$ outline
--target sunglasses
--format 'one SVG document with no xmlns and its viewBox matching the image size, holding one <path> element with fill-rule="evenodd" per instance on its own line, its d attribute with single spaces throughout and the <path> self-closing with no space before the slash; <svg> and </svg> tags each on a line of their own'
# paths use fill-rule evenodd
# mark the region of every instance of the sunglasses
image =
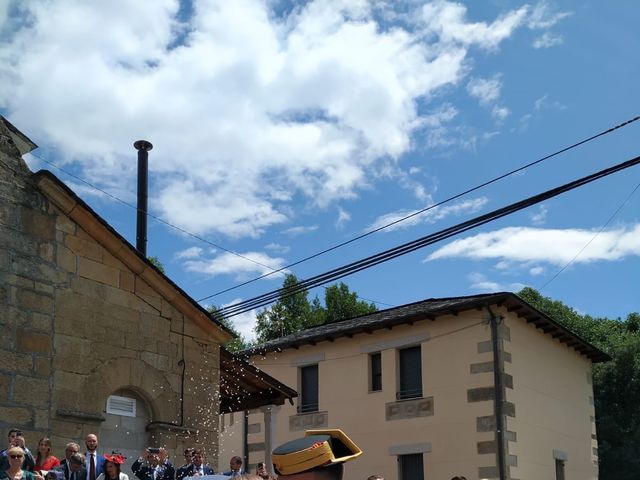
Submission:
<svg viewBox="0 0 640 480">
<path fill-rule="evenodd" d="M 22 455 L 11 455 L 9 456 L 13 459 L 21 459 L 25 457 Z"/>
</svg>

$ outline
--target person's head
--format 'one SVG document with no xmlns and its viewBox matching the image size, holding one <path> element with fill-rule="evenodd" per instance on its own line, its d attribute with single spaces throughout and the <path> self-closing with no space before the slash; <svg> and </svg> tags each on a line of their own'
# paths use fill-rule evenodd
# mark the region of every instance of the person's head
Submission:
<svg viewBox="0 0 640 480">
<path fill-rule="evenodd" d="M 261 462 L 257 464 L 256 471 L 256 475 L 257 475 L 264 479 L 267 479 L 269 475 L 265 462 Z"/>
<path fill-rule="evenodd" d="M 121 469 L 121 465 L 125 463 L 126 458 L 119 453 L 115 451 L 110 454 L 103 454 L 104 462 L 104 468 L 107 478 L 114 479 L 118 479 Z"/>
<path fill-rule="evenodd" d="M 68 467 L 71 472 L 77 472 L 81 471 L 84 465 L 84 456 L 79 453 L 73 453 L 68 459 Z"/>
<path fill-rule="evenodd" d="M 385 480 L 383 476 L 379 475 L 372 475 L 368 477 L 367 480 Z"/>
<path fill-rule="evenodd" d="M 343 463 L 357 458 L 363 453 L 360 449 L 345 433 L 338 429 L 323 429 L 321 430 L 310 430 L 305 433 L 305 437 L 289 441 L 273 450 L 272 459 L 275 470 L 281 480 L 341 480 L 344 472 Z"/>
<path fill-rule="evenodd" d="M 50 456 L 51 452 L 51 447 L 52 447 L 50 439 L 46 437 L 39 439 L 38 448 L 38 456 L 44 458 L 46 458 Z"/>
<path fill-rule="evenodd" d="M 9 447 L 16 446 L 24 446 L 24 439 L 23 434 L 21 430 L 16 428 L 11 428 L 8 432 L 8 443 Z"/>
<path fill-rule="evenodd" d="M 451 479 L 452 480 L 467 480 L 466 477 L 462 476 L 456 476 Z"/>
<path fill-rule="evenodd" d="M 241 457 L 237 456 L 233 456 L 230 460 L 230 470 L 234 472 L 238 472 L 241 468 L 243 463 Z"/>
<path fill-rule="evenodd" d="M 195 449 L 191 447 L 184 449 L 184 455 L 185 463 L 187 464 L 191 463 L 192 460 L 192 456 Z"/>
<path fill-rule="evenodd" d="M 195 466 L 199 467 L 203 465 L 205 456 L 203 450 L 201 449 L 194 449 L 193 451 L 192 458 L 192 462 Z"/>
<path fill-rule="evenodd" d="M 93 452 L 97 449 L 98 445 L 98 437 L 94 434 L 88 434 L 85 438 L 85 444 L 88 452 Z"/>
<path fill-rule="evenodd" d="M 7 458 L 9 462 L 10 469 L 20 469 L 23 463 L 25 454 L 23 449 L 17 446 L 13 446 L 8 448 L 6 452 L 7 454 Z"/>
<path fill-rule="evenodd" d="M 71 456 L 72 455 L 79 452 L 80 448 L 78 444 L 74 442 L 71 442 L 66 445 L 65 450 L 65 457 L 68 461 Z"/>
<path fill-rule="evenodd" d="M 111 461 L 105 460 L 104 465 L 104 469 L 107 477 L 112 479 L 117 478 L 119 477 L 120 469 L 120 465 Z"/>
</svg>

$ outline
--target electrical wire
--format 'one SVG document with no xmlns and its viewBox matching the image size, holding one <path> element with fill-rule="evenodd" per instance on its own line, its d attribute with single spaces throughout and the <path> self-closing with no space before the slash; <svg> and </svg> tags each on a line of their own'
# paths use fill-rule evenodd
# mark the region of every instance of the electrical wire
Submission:
<svg viewBox="0 0 640 480">
<path fill-rule="evenodd" d="M 200 302 L 241 287 L 275 274 L 283 274 L 287 270 L 302 263 L 313 259 L 354 242 L 416 216 L 443 205 L 513 175 L 528 168 L 618 130 L 640 120 L 640 114 L 616 125 L 531 162 L 482 183 L 410 214 L 345 241 L 303 258 L 280 268 L 275 268 L 231 250 L 184 229 L 146 211 L 145 214 L 155 220 L 186 235 L 244 260 L 272 271 L 219 291 L 197 300 Z M 54 163 L 30 151 L 32 156 L 53 167 L 93 189 L 122 204 L 137 211 L 141 211 L 137 206 L 125 201 L 101 188 L 70 172 L 60 167 Z M 358 297 L 362 299 L 384 305 L 388 304 Z"/>
<path fill-rule="evenodd" d="M 525 199 L 434 233 L 395 247 L 299 282 L 294 286 L 278 289 L 220 309 L 219 312 L 226 317 L 232 317 L 269 304 L 279 298 L 287 297 L 304 290 L 316 287 L 358 272 L 449 238 L 531 206 L 620 171 L 624 170 L 640 163 L 640 156 L 634 158 Z"/>
<path fill-rule="evenodd" d="M 546 282 L 541 286 L 537 288 L 538 291 L 542 291 L 571 265 L 577 260 L 577 259 L 604 230 L 608 226 L 631 199 L 636 192 L 640 187 L 640 183 L 638 183 L 627 196 L 624 200 L 601 227 L 593 236 L 578 252 L 575 256 L 560 269 Z"/>
<path fill-rule="evenodd" d="M 214 293 L 198 300 L 202 301 L 236 289 L 247 285 L 275 274 L 280 273 L 302 263 L 313 259 L 354 242 L 430 210 L 434 209 L 468 194 L 483 188 L 554 157 L 629 125 L 639 120 L 640 116 L 636 116 L 622 123 L 570 145 L 529 163 L 461 192 L 436 203 L 357 236 L 291 263 L 282 267 Z"/>
</svg>

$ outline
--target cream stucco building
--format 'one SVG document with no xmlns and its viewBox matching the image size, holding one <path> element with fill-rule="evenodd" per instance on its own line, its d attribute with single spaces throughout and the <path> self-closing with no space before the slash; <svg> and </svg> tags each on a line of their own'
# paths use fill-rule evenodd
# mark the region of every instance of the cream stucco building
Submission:
<svg viewBox="0 0 640 480">
<path fill-rule="evenodd" d="M 257 414 L 250 412 L 245 423 L 225 418 L 221 449 L 239 450 L 244 439 L 252 465 L 265 459 L 265 453 L 278 444 L 301 435 L 305 429 L 319 427 L 341 427 L 365 451 L 362 457 L 347 466 L 345 480 L 362 480 L 377 472 L 387 480 L 449 480 L 455 475 L 463 475 L 470 480 L 502 478 L 528 480 L 585 480 L 598 478 L 598 459 L 591 371 L 593 362 L 607 361 L 607 356 L 510 292 L 466 297 L 428 300 L 298 332 L 247 352 L 254 365 L 286 384 L 298 387 L 297 403 Z"/>
</svg>

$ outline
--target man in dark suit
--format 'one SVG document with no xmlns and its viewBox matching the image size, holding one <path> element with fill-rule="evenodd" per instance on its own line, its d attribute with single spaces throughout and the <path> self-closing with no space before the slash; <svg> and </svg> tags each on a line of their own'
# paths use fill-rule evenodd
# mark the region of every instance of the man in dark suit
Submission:
<svg viewBox="0 0 640 480">
<path fill-rule="evenodd" d="M 154 449 L 146 448 L 142 457 L 138 458 L 132 465 L 131 470 L 139 480 L 174 480 L 175 474 L 175 470 L 172 464 L 167 458 L 167 453 L 164 448 Z"/>
<path fill-rule="evenodd" d="M 190 465 L 187 465 L 179 470 L 176 476 L 176 480 L 181 480 L 186 477 L 193 476 L 213 475 L 215 472 L 210 466 L 204 463 L 205 457 L 204 453 L 202 449 L 194 449 L 192 455 L 192 461 Z"/>
<path fill-rule="evenodd" d="M 84 458 L 82 454 L 75 452 L 77 453 L 73 453 L 62 462 L 60 466 L 55 468 L 54 470 L 61 471 L 63 472 L 65 480 L 85 480 L 87 473 L 86 469 L 84 466 Z"/>
</svg>

